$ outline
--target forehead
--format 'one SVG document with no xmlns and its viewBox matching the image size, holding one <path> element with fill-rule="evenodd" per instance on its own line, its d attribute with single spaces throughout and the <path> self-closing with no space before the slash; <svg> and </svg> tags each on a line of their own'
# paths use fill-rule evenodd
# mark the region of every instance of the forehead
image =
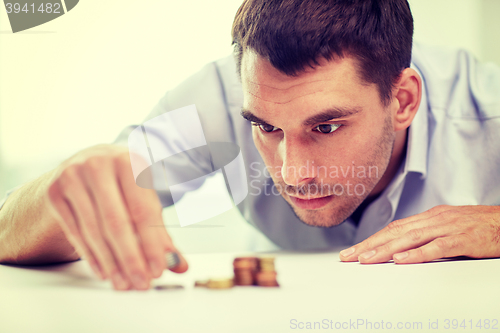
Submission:
<svg viewBox="0 0 500 333">
<path fill-rule="evenodd" d="M 279 104 L 285 104 L 308 97 L 320 93 L 342 92 L 346 97 L 357 90 L 359 93 L 360 86 L 368 86 L 360 77 L 356 59 L 348 55 L 342 58 L 338 58 L 328 61 L 325 59 L 318 59 L 319 65 L 314 68 L 307 67 L 296 76 L 290 76 L 282 73 L 272 66 L 269 61 L 250 50 L 243 53 L 241 65 L 241 74 L 243 89 L 247 98 L 256 98 L 265 102 L 267 101 Z"/>
</svg>

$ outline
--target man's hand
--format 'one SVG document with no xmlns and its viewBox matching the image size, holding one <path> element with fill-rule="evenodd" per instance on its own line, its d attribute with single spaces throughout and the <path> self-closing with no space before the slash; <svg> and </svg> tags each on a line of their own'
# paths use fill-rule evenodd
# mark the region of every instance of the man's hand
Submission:
<svg viewBox="0 0 500 333">
<path fill-rule="evenodd" d="M 165 256 L 166 252 L 177 252 L 163 225 L 161 214 L 162 207 L 154 190 L 140 188 L 135 183 L 131 167 L 129 152 L 126 148 L 109 145 L 103 145 L 90 148 L 75 155 L 60 166 L 52 180 L 45 200 L 47 207 L 58 221 L 68 240 L 80 255 L 86 258 L 95 273 L 102 279 L 111 278 L 115 289 L 148 289 L 151 278 L 160 276 L 166 267 Z M 182 272 L 187 271 L 187 262 L 180 256 L 180 263 L 173 271 Z"/>
<path fill-rule="evenodd" d="M 394 221 L 372 236 L 350 248 L 340 252 L 340 259 L 345 262 L 358 261 L 362 263 L 382 263 L 393 259 L 395 263 L 402 264 L 428 262 L 436 259 L 459 256 L 466 256 L 474 258 L 489 258 L 500 257 L 500 206 L 449 206 L 441 205 L 420 214 L 403 219 Z"/>
</svg>

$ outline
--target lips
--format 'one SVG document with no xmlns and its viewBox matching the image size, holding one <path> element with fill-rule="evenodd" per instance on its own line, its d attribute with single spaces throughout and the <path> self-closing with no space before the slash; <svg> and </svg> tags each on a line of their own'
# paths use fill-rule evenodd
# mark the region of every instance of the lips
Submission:
<svg viewBox="0 0 500 333">
<path fill-rule="evenodd" d="M 331 201 L 332 201 L 334 196 L 330 195 L 331 196 L 320 197 L 322 198 L 302 199 L 293 196 L 289 196 L 293 204 L 300 209 L 313 210 L 321 208 L 326 205 Z"/>
</svg>

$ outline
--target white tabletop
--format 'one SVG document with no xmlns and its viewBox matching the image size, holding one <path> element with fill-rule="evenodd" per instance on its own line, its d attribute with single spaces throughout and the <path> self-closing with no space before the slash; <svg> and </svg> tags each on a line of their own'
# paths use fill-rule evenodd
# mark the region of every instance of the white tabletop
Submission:
<svg viewBox="0 0 500 333">
<path fill-rule="evenodd" d="M 59 265 L 24 267 L 0 265 L 0 333 L 19 332 L 122 332 L 276 332 L 305 331 L 336 331 L 335 324 L 342 331 L 368 331 L 387 332 L 397 328 L 398 323 L 404 332 L 428 331 L 429 323 L 438 324 L 438 332 L 449 331 L 476 332 L 500 331 L 500 260 L 453 260 L 414 265 L 341 263 L 338 258 L 338 252 L 324 253 L 293 253 L 277 252 L 275 257 L 280 288 L 238 287 L 227 290 L 211 290 L 192 287 L 196 279 L 232 276 L 232 260 L 238 253 L 192 254 L 186 256 L 190 265 L 189 271 L 183 275 L 167 272 L 152 284 L 175 283 L 185 285 L 183 290 L 114 291 L 109 282 L 96 280 L 85 261 Z M 459 326 L 464 320 L 467 328 L 451 329 L 455 318 Z M 419 322 L 422 329 L 406 329 Z M 485 330 L 485 320 L 489 320 L 489 329 Z M 480 319 L 483 329 L 475 327 Z M 307 328 L 308 323 L 313 328 L 316 321 L 316 330 Z"/>
</svg>

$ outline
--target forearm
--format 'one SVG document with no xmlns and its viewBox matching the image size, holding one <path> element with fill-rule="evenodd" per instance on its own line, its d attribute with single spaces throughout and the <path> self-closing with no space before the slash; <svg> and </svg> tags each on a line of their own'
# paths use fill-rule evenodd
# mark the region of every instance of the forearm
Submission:
<svg viewBox="0 0 500 333">
<path fill-rule="evenodd" d="M 79 258 L 78 254 L 67 240 L 57 221 L 49 213 L 43 197 L 47 190 L 52 171 L 25 185 L 11 194 L 0 211 L 0 263 L 23 264 L 28 265 L 72 261 Z"/>
</svg>

